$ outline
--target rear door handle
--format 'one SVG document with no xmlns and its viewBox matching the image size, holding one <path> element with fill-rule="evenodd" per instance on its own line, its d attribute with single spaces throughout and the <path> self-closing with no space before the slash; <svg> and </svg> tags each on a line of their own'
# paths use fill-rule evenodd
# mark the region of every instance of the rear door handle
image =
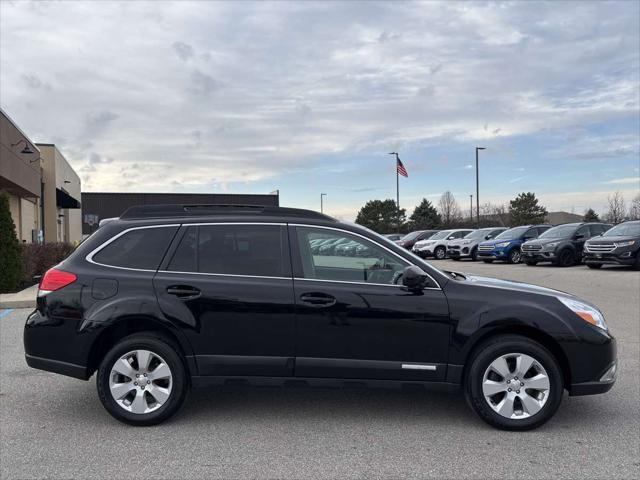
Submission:
<svg viewBox="0 0 640 480">
<path fill-rule="evenodd" d="M 331 295 L 322 293 L 305 293 L 300 296 L 301 301 L 310 305 L 314 307 L 326 307 L 331 306 L 336 304 L 337 302 L 336 298 Z"/>
<path fill-rule="evenodd" d="M 194 287 L 182 285 L 177 285 L 175 286 L 170 286 L 166 288 L 166 292 L 171 295 L 175 296 L 182 299 L 191 299 L 199 297 L 201 293 L 199 289 Z"/>
</svg>

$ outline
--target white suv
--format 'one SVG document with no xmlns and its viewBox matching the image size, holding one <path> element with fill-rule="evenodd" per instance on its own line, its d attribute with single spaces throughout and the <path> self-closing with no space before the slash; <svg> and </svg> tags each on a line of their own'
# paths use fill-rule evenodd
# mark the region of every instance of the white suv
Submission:
<svg viewBox="0 0 640 480">
<path fill-rule="evenodd" d="M 412 249 L 413 253 L 414 253 L 422 258 L 433 257 L 439 260 L 446 258 L 447 245 L 448 241 L 462 238 L 474 230 L 471 229 L 453 229 L 449 230 L 444 230 L 434 235 L 429 239 L 420 241 L 415 243 Z"/>
</svg>

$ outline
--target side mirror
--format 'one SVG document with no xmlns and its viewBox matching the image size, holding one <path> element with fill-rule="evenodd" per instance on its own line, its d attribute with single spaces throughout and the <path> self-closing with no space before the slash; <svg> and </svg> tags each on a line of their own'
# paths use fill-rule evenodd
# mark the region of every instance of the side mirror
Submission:
<svg viewBox="0 0 640 480">
<path fill-rule="evenodd" d="M 453 240 L 456 238 L 453 236 L 449 236 L 447 240 Z"/>
<path fill-rule="evenodd" d="M 418 290 L 422 290 L 425 286 L 428 275 L 419 267 L 412 265 L 404 269 L 402 278 L 403 284 L 407 289 L 414 291 Z"/>
</svg>

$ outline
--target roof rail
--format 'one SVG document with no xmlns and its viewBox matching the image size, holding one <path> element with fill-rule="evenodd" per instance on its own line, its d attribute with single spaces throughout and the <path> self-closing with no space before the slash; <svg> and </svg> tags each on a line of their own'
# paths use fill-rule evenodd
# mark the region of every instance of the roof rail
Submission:
<svg viewBox="0 0 640 480">
<path fill-rule="evenodd" d="M 139 205 L 128 208 L 120 217 L 122 219 L 136 219 L 159 218 L 223 215 L 245 215 L 268 216 L 283 216 L 335 221 L 335 219 L 324 214 L 314 211 L 301 209 L 260 205 L 216 204 L 161 204 L 157 205 Z"/>
</svg>

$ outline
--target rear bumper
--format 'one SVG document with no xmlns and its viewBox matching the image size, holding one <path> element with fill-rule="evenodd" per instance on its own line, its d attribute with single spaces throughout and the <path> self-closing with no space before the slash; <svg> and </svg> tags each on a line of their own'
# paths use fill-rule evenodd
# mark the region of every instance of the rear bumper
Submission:
<svg viewBox="0 0 640 480">
<path fill-rule="evenodd" d="M 25 354 L 25 357 L 27 365 L 34 368 L 64 375 L 79 379 L 86 380 L 89 378 L 86 367 L 81 365 L 74 364 L 52 359 L 39 357 L 27 354 Z"/>
</svg>

